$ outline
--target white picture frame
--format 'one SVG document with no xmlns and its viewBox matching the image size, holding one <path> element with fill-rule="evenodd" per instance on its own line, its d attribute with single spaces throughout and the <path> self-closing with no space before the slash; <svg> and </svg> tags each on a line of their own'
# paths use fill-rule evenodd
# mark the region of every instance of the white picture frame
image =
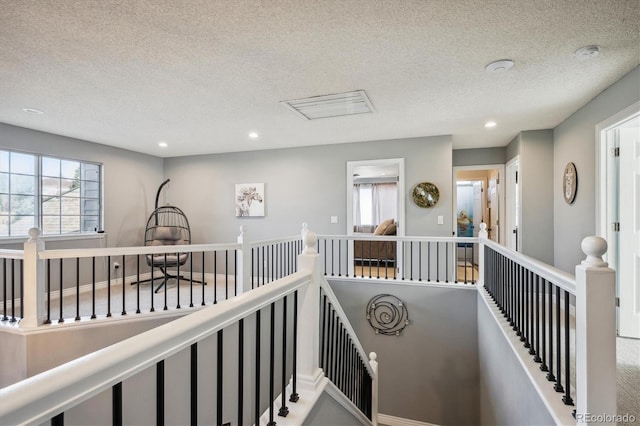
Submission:
<svg viewBox="0 0 640 426">
<path fill-rule="evenodd" d="M 235 185 L 235 205 L 236 217 L 265 217 L 265 202 L 264 183 L 242 183 Z"/>
</svg>

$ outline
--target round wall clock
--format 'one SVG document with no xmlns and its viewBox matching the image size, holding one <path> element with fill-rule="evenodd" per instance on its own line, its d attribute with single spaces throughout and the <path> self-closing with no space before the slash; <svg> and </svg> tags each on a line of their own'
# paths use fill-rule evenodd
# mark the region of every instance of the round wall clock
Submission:
<svg viewBox="0 0 640 426">
<path fill-rule="evenodd" d="M 413 202 L 418 206 L 424 208 L 432 207 L 438 202 L 439 198 L 439 191 L 437 187 L 433 184 L 429 182 L 423 182 L 416 185 L 413 189 L 411 194 Z"/>
<path fill-rule="evenodd" d="M 576 167 L 573 162 L 569 162 L 566 166 L 564 170 L 563 177 L 563 195 L 565 200 L 568 204 L 572 204 L 574 201 L 576 196 L 578 180 Z"/>
</svg>

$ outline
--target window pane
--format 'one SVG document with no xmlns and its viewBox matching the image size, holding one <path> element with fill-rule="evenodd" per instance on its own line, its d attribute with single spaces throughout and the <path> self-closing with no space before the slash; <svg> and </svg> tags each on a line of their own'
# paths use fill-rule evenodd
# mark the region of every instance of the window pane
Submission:
<svg viewBox="0 0 640 426">
<path fill-rule="evenodd" d="M 83 218 L 83 226 L 82 231 L 85 232 L 92 231 L 96 231 L 98 228 L 99 221 L 99 217 L 97 216 L 86 216 L 84 217 Z"/>
<path fill-rule="evenodd" d="M 0 171 L 3 172 L 9 172 L 9 152 L 7 151 L 0 151 Z"/>
<path fill-rule="evenodd" d="M 82 182 L 82 197 L 90 198 L 94 198 L 98 199 L 100 194 L 99 190 L 100 188 L 99 182 L 93 182 L 85 181 L 87 182 Z"/>
<path fill-rule="evenodd" d="M 4 215 L 9 213 L 9 195 L 0 195 L 0 214 Z"/>
<path fill-rule="evenodd" d="M 55 158 L 43 157 L 42 160 L 42 172 L 43 176 L 52 177 L 60 177 L 60 160 Z"/>
<path fill-rule="evenodd" d="M 60 179 L 56 178 L 42 178 L 42 195 L 53 196 L 60 195 Z"/>
<path fill-rule="evenodd" d="M 8 236 L 9 234 L 9 217 L 7 216 L 0 216 L 0 236 Z"/>
<path fill-rule="evenodd" d="M 43 215 L 60 215 L 60 197 L 51 197 L 43 196 L 42 198 L 43 200 L 41 209 Z"/>
<path fill-rule="evenodd" d="M 61 219 L 61 233 L 76 233 L 80 232 L 80 216 L 63 216 Z"/>
<path fill-rule="evenodd" d="M 81 210 L 82 215 L 86 216 L 91 215 L 98 215 L 99 213 L 99 201 L 95 199 L 82 199 L 82 212 Z"/>
<path fill-rule="evenodd" d="M 29 229 L 35 227 L 35 216 L 14 216 L 10 225 L 10 235 L 27 235 Z"/>
<path fill-rule="evenodd" d="M 79 181 L 67 179 L 62 179 L 61 181 L 62 193 L 63 195 L 68 196 L 79 197 Z"/>
<path fill-rule="evenodd" d="M 9 189 L 9 175 L 6 173 L 0 173 L 0 193 L 8 193 Z"/>
<path fill-rule="evenodd" d="M 80 203 L 79 198 L 73 197 L 62 197 L 61 215 L 65 216 L 70 215 L 80 215 Z"/>
<path fill-rule="evenodd" d="M 35 175 L 35 158 L 33 155 L 11 152 L 10 155 L 10 169 L 12 173 L 19 173 L 24 174 Z"/>
<path fill-rule="evenodd" d="M 11 174 L 10 179 L 11 183 L 10 188 L 12 194 L 22 194 L 35 195 L 35 177 L 27 175 L 21 175 Z"/>
<path fill-rule="evenodd" d="M 61 177 L 70 179 L 74 179 L 79 180 L 80 178 L 80 163 L 75 161 L 61 160 Z"/>
<path fill-rule="evenodd" d="M 60 216 L 43 216 L 43 234 L 60 234 Z"/>
<path fill-rule="evenodd" d="M 16 195 L 11 195 L 10 198 L 11 208 L 10 215 L 34 215 L 35 211 L 34 196 Z"/>
<path fill-rule="evenodd" d="M 85 180 L 95 181 L 99 181 L 99 165 L 84 163 L 82 163 L 82 176 L 81 178 Z"/>
</svg>

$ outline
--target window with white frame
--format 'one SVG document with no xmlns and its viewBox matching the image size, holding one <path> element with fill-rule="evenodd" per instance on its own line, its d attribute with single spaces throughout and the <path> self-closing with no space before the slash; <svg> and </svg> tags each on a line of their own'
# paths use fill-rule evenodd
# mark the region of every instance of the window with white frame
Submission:
<svg viewBox="0 0 640 426">
<path fill-rule="evenodd" d="M 102 220 L 102 165 L 95 163 L 4 150 L 0 150 L 0 236 L 16 236 L 27 235 L 30 228 L 39 227 L 45 235 L 75 234 L 93 231 L 99 228 Z"/>
</svg>

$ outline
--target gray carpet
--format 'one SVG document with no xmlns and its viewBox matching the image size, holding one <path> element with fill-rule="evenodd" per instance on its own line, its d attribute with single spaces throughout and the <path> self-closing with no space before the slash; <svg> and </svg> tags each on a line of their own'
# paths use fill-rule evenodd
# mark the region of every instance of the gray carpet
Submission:
<svg viewBox="0 0 640 426">
<path fill-rule="evenodd" d="M 618 415 L 628 414 L 635 417 L 635 422 L 622 422 L 617 424 L 625 425 L 640 424 L 640 340 L 636 339 L 622 338 L 617 338 L 617 401 Z"/>
</svg>

